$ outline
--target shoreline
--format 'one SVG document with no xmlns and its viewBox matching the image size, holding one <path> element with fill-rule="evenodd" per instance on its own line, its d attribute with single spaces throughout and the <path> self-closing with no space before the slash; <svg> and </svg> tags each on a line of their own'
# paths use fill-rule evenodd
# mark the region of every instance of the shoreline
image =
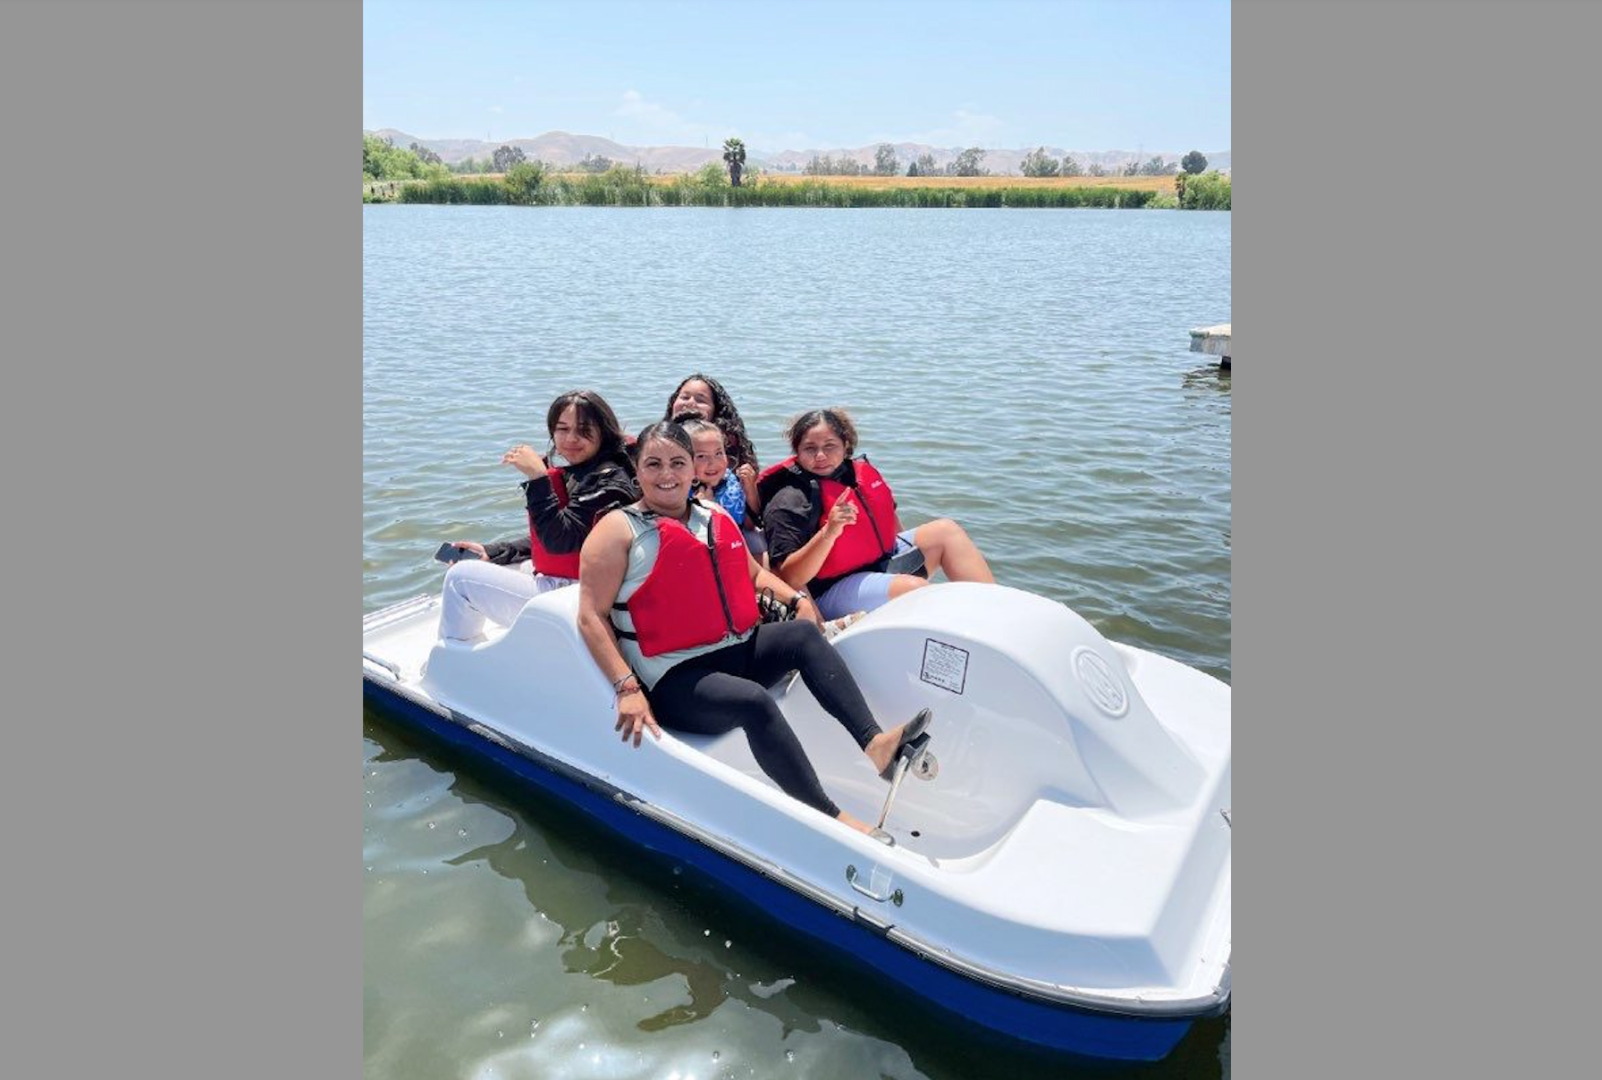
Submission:
<svg viewBox="0 0 1602 1080">
<path fill-rule="evenodd" d="M 401 203 L 447 205 L 699 207 L 794 206 L 841 208 L 1089 208 L 1112 209 L 1230 209 L 1230 178 L 1213 172 L 1186 178 L 1184 197 L 1175 176 L 1037 178 L 1007 177 L 764 176 L 739 187 L 709 181 L 701 173 L 658 176 L 621 168 L 602 173 L 481 174 L 447 178 L 363 181 L 363 203 Z"/>
</svg>

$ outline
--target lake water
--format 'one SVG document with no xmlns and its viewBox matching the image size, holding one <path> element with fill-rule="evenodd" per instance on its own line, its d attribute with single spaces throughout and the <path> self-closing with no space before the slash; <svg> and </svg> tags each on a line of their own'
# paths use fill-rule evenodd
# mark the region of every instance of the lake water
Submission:
<svg viewBox="0 0 1602 1080">
<path fill-rule="evenodd" d="M 430 557 L 442 538 L 501 539 L 527 530 L 516 473 L 497 461 L 517 441 L 544 448 L 543 414 L 553 396 L 579 386 L 601 391 L 631 431 L 659 418 L 671 390 L 692 370 L 718 377 L 737 403 L 764 465 L 785 455 L 783 422 L 801 408 L 842 403 L 855 415 L 864 451 L 894 484 L 906 525 L 945 515 L 960 520 L 985 553 L 999 581 L 1064 601 L 1108 635 L 1230 679 L 1231 376 L 1188 348 L 1188 329 L 1231 320 L 1230 214 L 1073 210 L 738 210 L 369 206 L 363 208 L 363 611 L 438 588 L 443 568 Z M 823 963 L 726 902 L 656 866 L 644 866 L 559 807 L 531 801 L 409 741 L 381 714 L 364 712 L 364 1060 L 368 1078 L 591 1078 L 1091 1076 L 1093 1071 L 988 1047 L 864 990 L 854 972 Z M 1229 1076 L 1229 1018 L 1199 1024 L 1170 1060 L 1139 1076 Z"/>
</svg>

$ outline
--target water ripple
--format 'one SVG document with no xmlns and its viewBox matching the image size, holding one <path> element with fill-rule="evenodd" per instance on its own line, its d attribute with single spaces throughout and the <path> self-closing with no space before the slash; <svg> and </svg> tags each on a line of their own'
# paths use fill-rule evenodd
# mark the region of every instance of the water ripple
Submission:
<svg viewBox="0 0 1602 1080">
<path fill-rule="evenodd" d="M 543 410 L 556 393 L 582 386 L 600 389 L 632 431 L 659 417 L 670 389 L 692 369 L 714 373 L 734 395 L 764 463 L 785 456 L 781 427 L 800 408 L 840 403 L 855 412 L 868 454 L 893 482 L 907 524 L 953 516 L 976 538 L 1002 581 L 1064 601 L 1113 638 L 1169 655 L 1226 679 L 1231 676 L 1231 378 L 1187 351 L 1190 327 L 1230 321 L 1230 215 L 1103 211 L 637 210 L 381 206 L 364 208 L 363 397 L 363 609 L 438 588 L 443 569 L 430 556 L 443 538 L 500 539 L 526 530 L 518 475 L 497 461 L 515 441 L 544 446 Z M 912 1039 L 852 993 L 851 976 L 824 972 L 731 916 L 659 882 L 630 878 L 557 815 L 538 818 L 432 763 L 384 727 L 368 723 L 364 774 L 364 1040 L 367 1076 L 955 1076 L 988 1070 L 933 1034 Z M 1171 1075 L 1228 1075 L 1228 1022 L 1208 1025 Z"/>
</svg>

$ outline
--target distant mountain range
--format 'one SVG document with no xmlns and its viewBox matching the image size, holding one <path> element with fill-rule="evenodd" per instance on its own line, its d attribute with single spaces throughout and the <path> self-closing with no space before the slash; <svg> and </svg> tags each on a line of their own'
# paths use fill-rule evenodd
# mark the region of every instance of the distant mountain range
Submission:
<svg viewBox="0 0 1602 1080">
<path fill-rule="evenodd" d="M 449 165 L 471 158 L 485 159 L 503 144 L 519 148 L 529 157 L 560 166 L 574 166 L 587 157 L 604 157 L 624 165 L 638 164 L 650 172 L 690 172 L 709 162 L 721 162 L 722 147 L 628 146 L 602 137 L 554 131 L 531 138 L 488 141 L 472 139 L 424 139 L 392 128 L 369 132 L 406 149 L 414 142 L 435 152 Z M 826 155 L 837 161 L 848 158 L 872 168 L 878 143 L 860 147 L 793 150 L 766 152 L 747 147 L 748 161 L 774 171 L 801 172 L 812 157 Z M 1068 153 L 1083 166 L 1099 164 L 1111 172 L 1132 161 L 1145 162 L 1156 156 L 1167 162 L 1178 161 L 1189 150 L 1163 151 L 1145 149 L 1084 151 L 1047 146 L 1045 151 L 1057 159 Z M 929 153 L 940 168 L 954 160 L 964 147 L 938 147 L 906 142 L 893 144 L 902 174 L 917 157 Z M 982 166 L 995 174 L 1019 173 L 1022 160 L 1034 147 L 1016 148 L 986 148 Z M 1209 169 L 1231 170 L 1231 152 L 1203 150 Z"/>
</svg>

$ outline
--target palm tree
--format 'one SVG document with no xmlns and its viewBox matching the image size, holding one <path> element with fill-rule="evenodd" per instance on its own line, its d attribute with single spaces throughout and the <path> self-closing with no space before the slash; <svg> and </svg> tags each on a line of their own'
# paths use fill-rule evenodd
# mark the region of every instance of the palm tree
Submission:
<svg viewBox="0 0 1602 1080">
<path fill-rule="evenodd" d="M 740 186 L 741 174 L 746 158 L 746 150 L 742 140 L 738 138 L 730 138 L 725 140 L 723 158 L 728 167 L 732 186 Z"/>
</svg>

